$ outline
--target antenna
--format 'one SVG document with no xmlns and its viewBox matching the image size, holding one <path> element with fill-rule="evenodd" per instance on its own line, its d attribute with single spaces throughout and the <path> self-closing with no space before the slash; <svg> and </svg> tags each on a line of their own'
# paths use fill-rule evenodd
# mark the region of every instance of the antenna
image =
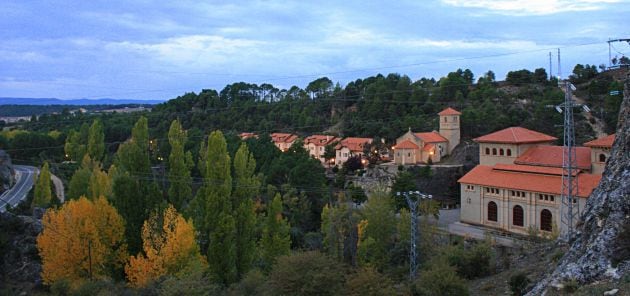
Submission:
<svg viewBox="0 0 630 296">
<path fill-rule="evenodd" d="M 558 81 L 560 81 L 562 76 L 560 75 L 562 74 L 561 71 L 561 63 L 560 48 L 557 49 L 558 55 L 557 54 L 558 66 Z"/>
<path fill-rule="evenodd" d="M 552 72 L 553 71 L 552 68 L 552 54 L 553 53 L 549 52 L 549 79 L 550 81 L 553 77 Z"/>
</svg>

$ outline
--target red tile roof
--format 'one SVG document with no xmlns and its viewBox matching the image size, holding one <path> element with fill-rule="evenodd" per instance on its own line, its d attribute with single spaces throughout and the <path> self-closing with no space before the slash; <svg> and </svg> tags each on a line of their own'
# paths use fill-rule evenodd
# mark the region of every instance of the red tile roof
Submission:
<svg viewBox="0 0 630 296">
<path fill-rule="evenodd" d="M 450 107 L 449 107 L 438 113 L 438 115 L 442 116 L 445 115 L 460 115 L 462 114 L 458 111 Z"/>
<path fill-rule="evenodd" d="M 595 140 L 584 143 L 584 146 L 591 147 L 602 147 L 611 148 L 615 139 L 615 134 L 611 134 L 611 135 L 601 138 L 595 139 Z"/>
<path fill-rule="evenodd" d="M 359 152 L 363 152 L 364 145 L 372 142 L 372 138 L 344 138 L 335 148 L 336 150 L 340 149 L 344 147 L 347 147 L 350 151 Z"/>
<path fill-rule="evenodd" d="M 513 162 L 516 164 L 550 167 L 556 167 L 561 168 L 563 160 L 563 146 L 540 145 L 532 147 L 527 150 Z M 585 170 L 591 170 L 591 149 L 587 147 L 575 147 L 576 151 L 577 168 Z"/>
<path fill-rule="evenodd" d="M 339 141 L 340 139 L 336 137 L 328 135 L 312 135 L 304 139 L 304 144 L 313 144 L 316 146 L 325 146 L 335 142 Z"/>
<path fill-rule="evenodd" d="M 419 149 L 419 146 L 409 140 L 405 140 L 400 143 L 394 146 L 394 149 Z"/>
<path fill-rule="evenodd" d="M 448 140 L 442 136 L 437 132 L 433 131 L 434 132 L 413 133 L 419 138 L 426 143 L 449 142 L 448 141 Z"/>
<path fill-rule="evenodd" d="M 520 127 L 511 127 L 493 133 L 476 138 L 473 140 L 477 142 L 492 143 L 508 143 L 515 144 L 532 143 L 551 142 L 557 140 L 555 137 Z"/>
<path fill-rule="evenodd" d="M 271 136 L 273 142 L 276 143 L 291 143 L 293 142 L 297 139 L 297 135 L 286 133 L 273 133 L 269 136 Z"/>
<path fill-rule="evenodd" d="M 550 175 L 563 176 L 563 169 L 555 167 L 547 167 L 527 165 L 507 164 L 495 164 L 493 168 L 495 170 L 507 171 L 516 172 L 524 172 L 541 174 Z M 580 171 L 575 169 L 570 174 L 574 176 Z"/>
<path fill-rule="evenodd" d="M 479 165 L 458 180 L 459 183 L 470 184 L 493 187 L 547 193 L 561 195 L 562 181 L 562 177 L 558 175 L 552 175 L 529 172 L 520 172 L 495 169 L 490 166 Z M 602 175 L 579 173 L 577 177 L 578 179 L 578 190 L 577 195 L 581 197 L 588 197 L 594 189 L 599 183 Z"/>
</svg>

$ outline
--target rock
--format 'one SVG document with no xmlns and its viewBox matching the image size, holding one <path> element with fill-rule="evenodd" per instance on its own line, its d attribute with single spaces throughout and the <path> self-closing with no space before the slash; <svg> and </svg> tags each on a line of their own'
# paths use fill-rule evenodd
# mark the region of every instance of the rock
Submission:
<svg viewBox="0 0 630 296">
<path fill-rule="evenodd" d="M 42 219 L 43 216 L 46 210 L 47 209 L 36 207 L 33 210 L 33 218 L 36 219 Z"/>
<path fill-rule="evenodd" d="M 620 289 L 613 289 L 608 291 L 607 291 L 602 294 L 605 296 L 614 295 L 618 295 L 617 294 L 619 290 Z"/>
<path fill-rule="evenodd" d="M 542 295 L 548 287 L 573 279 L 582 284 L 587 284 L 597 280 L 618 279 L 628 272 L 630 264 L 630 200 L 630 137 L 630 76 L 625 83 L 624 98 L 621 105 L 615 141 L 600 183 L 587 200 L 586 206 L 578 223 L 579 233 L 567 253 L 552 272 L 542 279 L 536 285 L 527 295 Z"/>
</svg>

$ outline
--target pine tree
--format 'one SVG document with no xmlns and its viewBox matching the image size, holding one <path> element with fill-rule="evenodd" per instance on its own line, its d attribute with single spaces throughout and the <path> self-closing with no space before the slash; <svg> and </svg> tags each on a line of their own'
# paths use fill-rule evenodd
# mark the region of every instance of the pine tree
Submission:
<svg viewBox="0 0 630 296">
<path fill-rule="evenodd" d="M 261 239 L 259 243 L 261 252 L 261 259 L 263 268 L 269 270 L 273 265 L 279 256 L 289 254 L 291 242 L 289 233 L 290 227 L 286 219 L 282 215 L 282 201 L 280 195 L 277 193 L 268 208 L 267 215 L 264 222 Z"/>
<path fill-rule="evenodd" d="M 52 198 L 51 185 L 51 177 L 48 162 L 44 162 L 37 179 L 35 185 L 34 192 L 33 207 L 47 207 L 50 203 Z"/>
<path fill-rule="evenodd" d="M 253 154 L 250 153 L 246 144 L 242 143 L 235 155 L 234 160 L 234 167 L 235 187 L 232 195 L 234 206 L 234 214 L 236 225 L 236 242 L 237 268 L 238 278 L 242 277 L 250 268 L 253 262 L 255 255 L 255 227 L 256 221 L 254 204 L 253 200 L 259 192 L 260 183 L 259 178 L 254 175 L 256 164 Z"/>
<path fill-rule="evenodd" d="M 100 120 L 96 119 L 90 127 L 89 129 L 87 145 L 87 153 L 90 157 L 92 159 L 99 162 L 102 158 L 105 150 L 103 125 Z"/>
<path fill-rule="evenodd" d="M 169 172 L 168 176 L 169 180 L 169 186 L 168 193 L 169 201 L 177 210 L 181 211 L 183 207 L 191 197 L 192 193 L 191 185 L 192 181 L 190 170 L 190 162 L 187 161 L 187 156 L 184 151 L 184 146 L 186 142 L 187 138 L 186 134 L 178 120 L 174 120 L 171 125 L 168 134 L 169 142 L 171 146 L 171 150 L 169 158 Z"/>
</svg>

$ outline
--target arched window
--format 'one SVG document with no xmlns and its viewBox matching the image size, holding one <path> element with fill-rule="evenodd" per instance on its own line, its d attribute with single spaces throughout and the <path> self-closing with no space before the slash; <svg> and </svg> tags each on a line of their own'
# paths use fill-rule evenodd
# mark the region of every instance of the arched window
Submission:
<svg viewBox="0 0 630 296">
<path fill-rule="evenodd" d="M 488 203 L 487 212 L 487 219 L 490 221 L 492 221 L 497 222 L 498 212 L 497 204 L 494 202 L 492 201 Z"/>
<path fill-rule="evenodd" d="M 511 156 L 512 152 L 511 154 L 511 149 L 507 149 L 507 156 Z"/>
<path fill-rule="evenodd" d="M 486 155 L 490 155 L 490 149 L 489 148 L 485 148 L 485 153 Z"/>
<path fill-rule="evenodd" d="M 492 150 L 492 155 L 497 155 L 497 150 L 498 149 L 494 148 Z"/>
<path fill-rule="evenodd" d="M 599 154 L 599 162 L 606 162 L 606 155 L 604 154 Z"/>
<path fill-rule="evenodd" d="M 518 226 L 523 226 L 524 224 L 524 212 L 522 207 L 518 205 L 515 205 L 513 209 L 513 225 Z"/>
<path fill-rule="evenodd" d="M 545 209 L 544 208 L 541 212 L 540 217 L 540 229 L 546 231 L 552 231 L 552 214 L 549 210 Z"/>
<path fill-rule="evenodd" d="M 502 148 L 500 148 L 499 153 L 502 157 L 504 154 L 504 149 Z"/>
</svg>

